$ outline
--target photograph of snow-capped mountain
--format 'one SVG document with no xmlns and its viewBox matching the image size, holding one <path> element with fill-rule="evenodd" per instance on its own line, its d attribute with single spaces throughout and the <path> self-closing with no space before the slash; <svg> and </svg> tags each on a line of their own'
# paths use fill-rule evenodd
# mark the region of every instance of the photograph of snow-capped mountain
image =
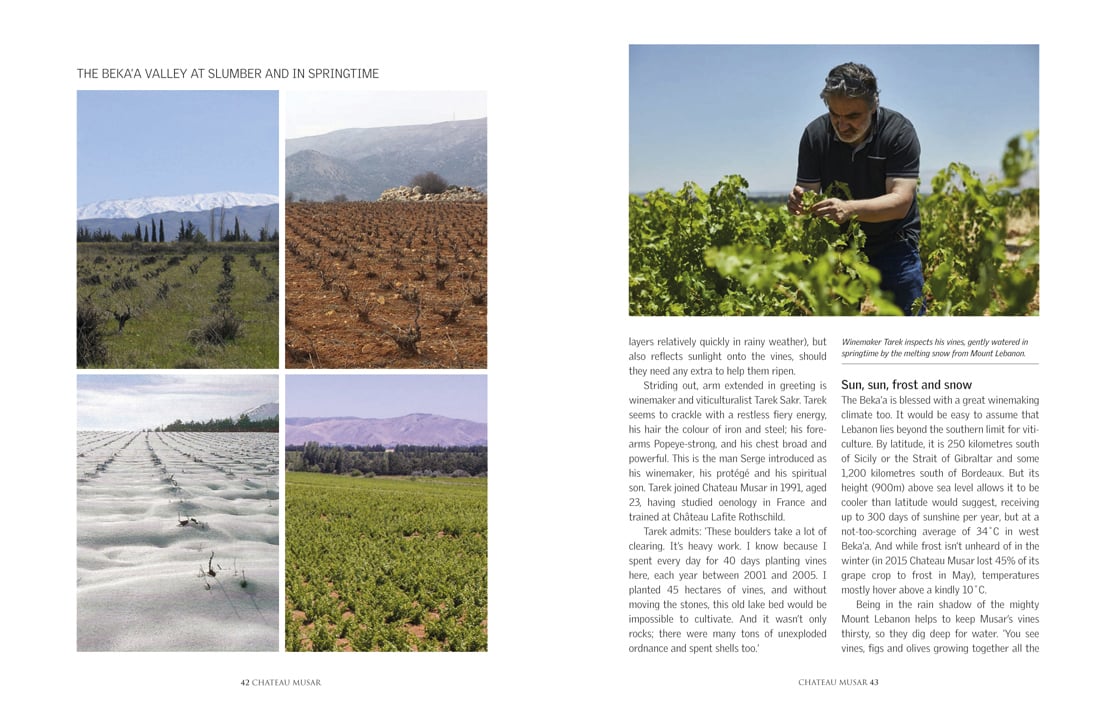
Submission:
<svg viewBox="0 0 1116 727">
<path fill-rule="evenodd" d="M 166 91 L 78 92 L 77 298 L 77 366 L 84 368 L 273 368 L 278 362 L 279 239 L 278 94 L 272 91 L 170 92 Z"/>
</svg>

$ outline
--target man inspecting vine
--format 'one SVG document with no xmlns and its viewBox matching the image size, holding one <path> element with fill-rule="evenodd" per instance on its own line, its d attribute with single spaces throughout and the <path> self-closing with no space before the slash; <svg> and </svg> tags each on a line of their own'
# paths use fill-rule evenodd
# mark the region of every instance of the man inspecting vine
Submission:
<svg viewBox="0 0 1116 727">
<path fill-rule="evenodd" d="M 794 215 L 810 214 L 844 224 L 855 217 L 866 236 L 865 252 L 870 263 L 881 272 L 880 288 L 893 294 L 896 304 L 909 316 L 923 293 L 924 276 L 919 252 L 920 220 L 917 197 L 920 156 L 920 145 L 913 124 L 901 114 L 880 106 L 877 79 L 867 66 L 849 62 L 831 69 L 820 96 L 829 110 L 807 125 L 801 138 L 796 183 L 789 196 L 787 208 Z M 823 194 L 820 200 L 808 206 L 803 199 L 807 190 Z M 837 190 L 843 184 L 849 194 Z"/>
</svg>

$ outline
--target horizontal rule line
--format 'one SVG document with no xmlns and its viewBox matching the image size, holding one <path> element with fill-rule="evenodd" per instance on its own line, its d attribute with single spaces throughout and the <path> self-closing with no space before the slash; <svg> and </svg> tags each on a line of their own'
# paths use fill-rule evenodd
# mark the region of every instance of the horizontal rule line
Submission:
<svg viewBox="0 0 1116 727">
<path fill-rule="evenodd" d="M 1022 366 L 1035 366 L 1040 365 L 1036 362 L 1004 362 L 1000 363 L 994 362 L 887 362 L 841 362 L 841 365 L 862 365 L 869 366 L 873 365 L 894 366 L 918 365 L 919 366 L 927 365 L 936 366 L 944 365 L 949 366 L 957 365 L 964 366 L 974 365 L 1013 366 L 1017 365 Z"/>
</svg>

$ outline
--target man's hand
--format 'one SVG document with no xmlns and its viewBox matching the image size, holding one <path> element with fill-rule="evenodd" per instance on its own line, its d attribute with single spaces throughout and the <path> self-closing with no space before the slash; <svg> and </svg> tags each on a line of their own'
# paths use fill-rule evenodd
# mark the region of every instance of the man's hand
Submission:
<svg viewBox="0 0 1116 727">
<path fill-rule="evenodd" d="M 836 198 L 828 198 L 815 203 L 809 210 L 812 216 L 831 219 L 840 224 L 842 224 L 849 220 L 854 214 L 853 206 L 849 201 Z"/>
<path fill-rule="evenodd" d="M 787 206 L 789 212 L 794 215 L 802 215 L 805 211 L 802 202 L 805 189 L 800 186 L 795 186 L 790 193 Z"/>
</svg>

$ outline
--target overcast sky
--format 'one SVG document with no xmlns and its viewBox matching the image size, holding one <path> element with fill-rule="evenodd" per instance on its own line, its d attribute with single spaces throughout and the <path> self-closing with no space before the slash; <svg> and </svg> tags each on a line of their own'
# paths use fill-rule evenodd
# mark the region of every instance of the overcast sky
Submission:
<svg viewBox="0 0 1116 727">
<path fill-rule="evenodd" d="M 487 423 L 487 376 L 483 374 L 396 374 L 392 373 L 344 374 L 302 374 L 288 372 L 286 379 L 285 417 L 332 417 L 389 418 L 415 413 L 426 413 Z"/>
<path fill-rule="evenodd" d="M 278 401 L 278 375 L 188 375 L 184 374 L 148 375 L 92 375 L 80 374 L 77 383 L 77 414 L 78 430 L 136 430 L 164 426 L 178 419 L 185 421 L 202 421 L 232 417 L 264 404 Z"/>
<path fill-rule="evenodd" d="M 79 91 L 77 101 L 77 164 L 78 206 L 100 201 L 224 192 L 279 194 L 279 127 L 278 92 L 274 91 Z"/>
<path fill-rule="evenodd" d="M 629 48 L 629 191 L 640 193 L 661 187 L 676 192 L 687 180 L 707 189 L 727 174 L 742 174 L 753 192 L 788 192 L 795 182 L 799 141 L 807 123 L 827 111 L 819 96 L 829 69 L 849 61 L 866 64 L 878 78 L 881 105 L 903 114 L 913 122 L 922 145 L 921 178 L 925 189 L 935 173 L 956 160 L 984 173 L 997 172 L 1008 139 L 1022 132 L 1039 128 L 1039 49 L 1037 45 L 904 46 L 766 45 L 635 45 Z"/>
<path fill-rule="evenodd" d="M 289 91 L 284 94 L 286 123 L 285 136 L 290 139 L 321 134 L 341 129 L 426 124 L 487 117 L 486 93 L 481 91 L 327 91 L 317 92 Z"/>
</svg>

